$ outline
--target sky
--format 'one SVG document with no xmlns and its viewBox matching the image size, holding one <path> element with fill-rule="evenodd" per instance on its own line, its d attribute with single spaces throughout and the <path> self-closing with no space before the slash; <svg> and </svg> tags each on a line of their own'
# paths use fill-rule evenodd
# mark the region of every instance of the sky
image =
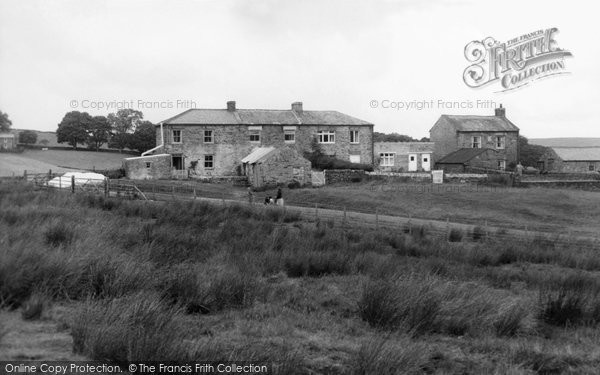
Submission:
<svg viewBox="0 0 600 375">
<path fill-rule="evenodd" d="M 8 113 L 14 128 L 54 131 L 66 112 L 76 110 L 104 116 L 124 106 L 142 111 L 146 120 L 158 122 L 191 108 L 225 108 L 227 100 L 236 100 L 238 108 L 289 109 L 292 102 L 303 101 L 305 110 L 336 110 L 375 124 L 375 131 L 425 137 L 441 114 L 493 115 L 495 105 L 504 104 L 507 117 L 521 129 L 521 134 L 531 138 L 560 137 L 600 137 L 597 109 L 600 98 L 600 46 L 593 34 L 597 11 L 594 2 L 535 1 L 401 0 L 199 0 L 195 1 L 121 0 L 1 0 L 0 5 L 0 111 Z M 462 74 L 470 64 L 465 57 L 465 46 L 472 41 L 492 37 L 501 42 L 541 29 L 558 28 L 555 40 L 558 46 L 573 53 L 564 62 L 567 74 L 553 76 L 507 92 L 498 92 L 501 88 L 498 83 L 478 88 L 467 87 Z M 392 108 L 393 103 L 412 103 L 412 107 Z"/>
</svg>

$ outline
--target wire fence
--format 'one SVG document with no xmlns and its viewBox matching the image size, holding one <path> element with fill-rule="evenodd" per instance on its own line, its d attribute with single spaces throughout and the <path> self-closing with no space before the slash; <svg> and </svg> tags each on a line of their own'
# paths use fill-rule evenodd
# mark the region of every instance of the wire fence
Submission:
<svg viewBox="0 0 600 375">
<path fill-rule="evenodd" d="M 545 231 L 540 231 L 539 227 L 532 230 L 526 226 L 521 229 L 488 225 L 487 221 L 474 221 L 470 223 L 436 220 L 394 215 L 383 213 L 378 209 L 371 209 L 362 207 L 349 210 L 345 207 L 316 202 L 296 201 L 287 202 L 282 206 L 265 205 L 257 195 L 248 191 L 227 189 L 218 184 L 204 184 L 180 181 L 135 181 L 118 179 L 114 180 L 105 179 L 102 183 L 81 180 L 76 178 L 62 178 L 54 173 L 25 175 L 25 180 L 42 189 L 52 189 L 64 191 L 90 193 L 123 199 L 136 199 L 165 202 L 177 200 L 192 201 L 205 201 L 213 204 L 230 205 L 243 205 L 258 210 L 282 210 L 285 215 L 291 215 L 302 220 L 325 223 L 329 226 L 346 229 L 358 226 L 407 234 L 439 238 L 452 242 L 485 242 L 490 240 L 499 241 L 533 241 L 573 248 L 596 250 L 600 249 L 600 238 L 587 233 L 559 232 L 550 227 Z"/>
</svg>

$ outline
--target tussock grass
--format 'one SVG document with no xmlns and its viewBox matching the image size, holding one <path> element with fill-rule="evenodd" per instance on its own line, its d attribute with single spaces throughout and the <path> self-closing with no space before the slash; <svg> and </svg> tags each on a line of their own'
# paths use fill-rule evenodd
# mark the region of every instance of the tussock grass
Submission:
<svg viewBox="0 0 600 375">
<path fill-rule="evenodd" d="M 45 310 L 51 305 L 51 301 L 44 293 L 37 291 L 32 294 L 23 305 L 21 315 L 24 320 L 37 320 L 41 318 Z"/>
</svg>

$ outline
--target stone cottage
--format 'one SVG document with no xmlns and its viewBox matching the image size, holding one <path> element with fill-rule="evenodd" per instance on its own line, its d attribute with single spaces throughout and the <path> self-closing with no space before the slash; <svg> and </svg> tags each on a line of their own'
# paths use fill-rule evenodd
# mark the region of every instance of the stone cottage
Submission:
<svg viewBox="0 0 600 375">
<path fill-rule="evenodd" d="M 492 149 L 496 151 L 498 168 L 505 169 L 511 164 L 516 165 L 518 158 L 518 146 L 519 128 L 506 118 L 505 108 L 501 106 L 495 109 L 495 116 L 455 115 L 442 115 L 430 130 L 430 139 L 434 144 L 434 160 L 440 160 L 447 155 L 464 148 Z"/>
<path fill-rule="evenodd" d="M 600 172 L 600 147 L 552 147 L 545 152 L 538 163 L 538 167 L 541 171 L 554 172 L 573 173 Z"/>
<path fill-rule="evenodd" d="M 289 110 L 237 109 L 235 101 L 229 101 L 225 109 L 191 109 L 164 121 L 157 126 L 157 139 L 164 139 L 164 145 L 157 151 L 171 155 L 172 170 L 179 171 L 194 169 L 191 174 L 202 176 L 243 175 L 242 159 L 249 155 L 258 148 L 272 147 L 276 148 L 285 147 L 293 148 L 301 155 L 312 150 L 314 141 L 324 153 L 349 162 L 373 164 L 373 124 L 336 111 L 320 111 L 304 110 L 302 102 L 293 102 Z"/>
<path fill-rule="evenodd" d="M 301 185 L 310 183 L 311 179 L 311 163 L 306 159 L 293 147 L 287 146 L 276 148 L 272 146 L 271 147 L 257 148 L 250 154 L 242 159 L 243 172 L 248 178 L 249 183 L 254 187 L 275 186 L 281 184 L 297 183 Z"/>
<path fill-rule="evenodd" d="M 379 159 L 379 163 L 376 167 L 379 171 L 394 172 L 430 171 L 433 165 L 432 156 L 434 149 L 434 144 L 431 142 L 374 142 L 374 149 L 375 157 Z"/>
</svg>

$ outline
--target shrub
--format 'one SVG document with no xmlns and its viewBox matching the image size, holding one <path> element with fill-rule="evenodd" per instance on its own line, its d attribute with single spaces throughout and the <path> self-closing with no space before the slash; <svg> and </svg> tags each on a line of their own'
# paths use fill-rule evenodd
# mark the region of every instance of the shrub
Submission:
<svg viewBox="0 0 600 375">
<path fill-rule="evenodd" d="M 67 245 L 71 243 L 74 237 L 74 231 L 63 222 L 59 222 L 48 227 L 44 233 L 46 243 L 51 246 L 56 247 L 63 245 Z"/>
<path fill-rule="evenodd" d="M 36 320 L 41 318 L 44 311 L 50 304 L 50 300 L 46 295 L 40 292 L 34 292 L 29 298 L 23 305 L 21 315 L 24 320 Z"/>
<path fill-rule="evenodd" d="M 452 228 L 450 231 L 448 239 L 449 242 L 461 242 L 463 236 L 462 231 L 456 228 Z"/>
</svg>

